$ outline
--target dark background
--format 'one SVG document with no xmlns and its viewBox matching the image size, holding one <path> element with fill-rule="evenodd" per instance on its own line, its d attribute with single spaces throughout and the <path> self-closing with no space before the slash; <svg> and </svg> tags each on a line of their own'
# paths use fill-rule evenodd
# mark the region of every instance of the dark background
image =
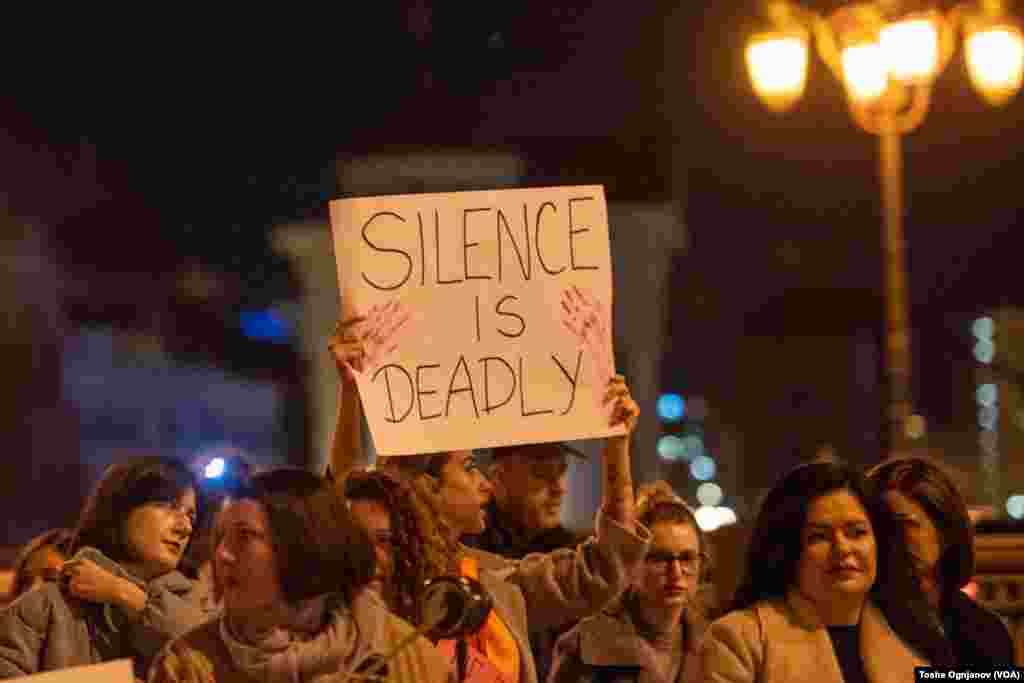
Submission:
<svg viewBox="0 0 1024 683">
<path fill-rule="evenodd" d="M 707 398 L 722 420 L 744 434 L 746 481 L 754 486 L 794 455 L 830 442 L 853 459 L 871 463 L 880 456 L 882 283 L 876 140 L 857 130 L 845 110 L 840 87 L 820 62 L 813 62 L 806 95 L 790 114 L 776 116 L 758 105 L 745 75 L 741 49 L 754 17 L 755 3 L 601 2 L 391 2 L 384 0 L 328 16 L 296 11 L 234 18 L 220 26 L 207 16 L 69 17 L 32 27 L 10 42 L 0 113 L 0 196 L 13 219 L 4 223 L 1 250 L 6 260 L 3 415 L 7 452 L 0 487 L 9 519 L 36 487 L 76 467 L 80 438 L 63 387 L 61 359 L 68 334 L 96 326 L 158 340 L 178 363 L 216 367 L 281 388 L 283 451 L 296 464 L 307 461 L 305 372 L 293 338 L 258 339 L 244 330 L 243 316 L 293 302 L 299 280 L 271 245 L 272 226 L 325 215 L 327 201 L 337 195 L 336 161 L 389 150 L 463 148 L 512 150 L 525 157 L 527 185 L 603 182 L 610 200 L 677 201 L 684 209 L 689 248 L 675 262 L 663 388 Z M 933 430 L 963 430 L 973 424 L 969 319 L 988 308 L 1021 304 L 1015 271 L 1020 250 L 1022 99 L 996 111 L 970 90 L 959 51 L 936 84 L 930 116 L 905 142 L 908 258 L 917 404 Z M 53 500 L 49 524 L 68 517 L 81 501 L 70 494 Z"/>
</svg>

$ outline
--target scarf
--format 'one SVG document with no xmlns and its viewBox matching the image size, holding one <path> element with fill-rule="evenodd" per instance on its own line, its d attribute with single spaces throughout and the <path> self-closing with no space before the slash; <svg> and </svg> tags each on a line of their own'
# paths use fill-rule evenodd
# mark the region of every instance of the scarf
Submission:
<svg viewBox="0 0 1024 683">
<path fill-rule="evenodd" d="M 263 610 L 225 614 L 220 621 L 220 635 L 236 668 L 257 680 L 269 683 L 304 683 L 318 676 L 352 671 L 372 654 L 371 644 L 360 630 L 356 614 L 366 608 L 365 602 L 374 599 L 364 590 L 348 607 L 339 595 L 331 594 L 318 596 L 295 606 L 277 606 Z M 239 633 L 233 626 L 242 623 Z"/>
</svg>

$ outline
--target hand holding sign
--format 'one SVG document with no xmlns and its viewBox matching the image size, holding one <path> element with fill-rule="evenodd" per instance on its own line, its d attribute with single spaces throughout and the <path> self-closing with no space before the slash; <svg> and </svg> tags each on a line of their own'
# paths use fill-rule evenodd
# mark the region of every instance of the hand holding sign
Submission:
<svg viewBox="0 0 1024 683">
<path fill-rule="evenodd" d="M 608 426 L 625 425 L 630 432 L 635 424 L 635 416 L 632 425 L 627 420 L 632 411 L 639 414 L 622 377 L 615 374 L 614 357 L 611 345 L 611 332 L 606 322 L 608 318 L 602 304 L 588 291 L 573 286 L 563 291 L 561 303 L 563 325 L 575 338 L 579 347 L 587 353 L 593 384 L 593 398 L 608 420 Z"/>
<path fill-rule="evenodd" d="M 624 425 L 627 434 L 631 434 L 636 427 L 640 414 L 639 407 L 631 395 L 623 376 L 616 374 L 610 379 L 604 399 L 604 404 L 610 416 L 609 421 L 609 426 Z"/>
<path fill-rule="evenodd" d="M 401 302 L 392 300 L 384 304 L 372 306 L 366 314 L 354 316 L 337 324 L 336 331 L 327 344 L 334 356 L 339 372 L 347 379 L 355 381 L 357 374 L 374 372 L 388 355 L 398 348 L 398 333 L 412 317 L 410 313 Z"/>
</svg>

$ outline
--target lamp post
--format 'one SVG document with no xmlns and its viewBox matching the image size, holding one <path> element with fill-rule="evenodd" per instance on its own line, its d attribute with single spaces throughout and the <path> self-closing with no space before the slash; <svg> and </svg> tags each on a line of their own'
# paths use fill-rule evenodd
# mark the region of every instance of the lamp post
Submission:
<svg viewBox="0 0 1024 683">
<path fill-rule="evenodd" d="M 911 386 L 911 349 L 907 299 L 903 223 L 903 178 L 901 137 L 919 126 L 927 114 L 932 85 L 954 54 L 957 32 L 963 32 L 969 77 L 976 90 L 993 106 L 1002 106 L 1019 91 L 1024 70 L 1024 40 L 1017 21 L 1010 17 L 1002 0 L 982 0 L 958 6 L 948 12 L 896 0 L 881 0 L 846 5 L 825 18 L 788 0 L 768 0 L 764 6 L 771 28 L 750 38 L 745 55 L 755 92 L 767 107 L 780 113 L 792 107 L 801 96 L 807 79 L 808 47 L 812 37 L 821 58 L 844 87 L 849 110 L 857 126 L 879 138 L 879 175 L 881 188 L 886 311 L 885 359 L 887 392 L 886 435 L 889 456 L 904 452 L 909 440 L 923 434 L 923 421 L 914 415 Z"/>
</svg>

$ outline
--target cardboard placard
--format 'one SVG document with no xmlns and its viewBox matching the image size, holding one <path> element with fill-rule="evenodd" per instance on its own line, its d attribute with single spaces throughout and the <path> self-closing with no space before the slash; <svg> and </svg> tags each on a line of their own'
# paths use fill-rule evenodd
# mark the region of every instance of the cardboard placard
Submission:
<svg viewBox="0 0 1024 683">
<path fill-rule="evenodd" d="M 80 666 L 45 672 L 28 676 L 21 679 L 33 683 L 135 683 L 133 666 L 130 659 L 120 659 L 95 665 Z"/>
<path fill-rule="evenodd" d="M 401 455 L 599 437 L 622 433 L 623 427 L 610 428 L 594 385 L 603 382 L 601 354 L 612 357 L 611 311 L 612 281 L 607 209 L 602 186 L 544 188 L 389 196 L 331 201 L 330 210 L 340 290 L 347 309 L 362 313 L 397 300 L 414 316 L 396 336 L 397 349 L 358 379 L 360 395 L 377 451 L 383 455 Z M 574 286 L 598 304 L 605 321 L 595 343 L 587 346 L 563 325 L 563 292 Z"/>
</svg>

